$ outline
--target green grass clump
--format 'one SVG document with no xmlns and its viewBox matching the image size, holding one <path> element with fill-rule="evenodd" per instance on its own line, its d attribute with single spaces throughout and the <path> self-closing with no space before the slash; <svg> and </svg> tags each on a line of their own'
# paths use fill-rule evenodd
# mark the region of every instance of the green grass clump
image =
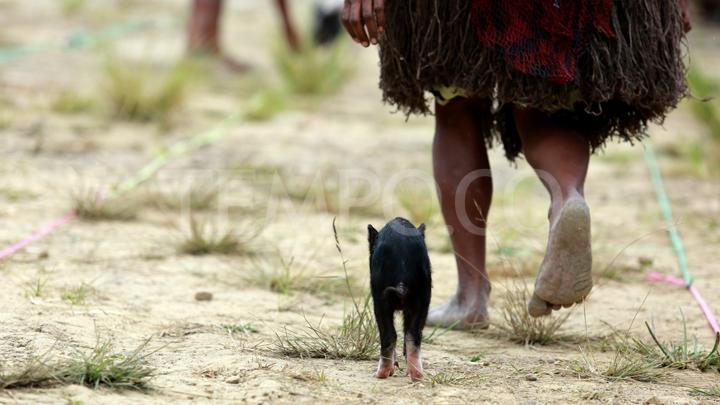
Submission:
<svg viewBox="0 0 720 405">
<path fill-rule="evenodd" d="M 719 384 L 706 389 L 700 388 L 694 388 L 692 389 L 692 393 L 702 396 L 720 398 L 720 384 Z"/>
<path fill-rule="evenodd" d="M 277 69 L 290 92 L 301 95 L 315 96 L 331 94 L 338 91 L 352 73 L 352 66 L 344 42 L 340 41 L 329 48 L 313 46 L 312 41 L 305 40 L 299 51 L 294 51 L 285 45 L 276 46 L 274 52 L 274 58 Z"/>
<path fill-rule="evenodd" d="M 286 259 L 278 254 L 270 257 L 263 257 L 254 261 L 254 271 L 247 277 L 250 283 L 280 294 L 288 295 L 294 292 L 305 292 L 318 295 L 347 295 L 347 288 L 348 282 L 353 292 L 360 290 L 355 278 L 350 275 L 348 281 L 343 277 L 323 276 L 311 274 L 308 268 L 310 261 L 301 264 L 293 258 Z"/>
<path fill-rule="evenodd" d="M 336 328 L 326 328 L 307 321 L 305 327 L 300 329 L 285 328 L 281 333 L 276 333 L 275 348 L 281 354 L 289 357 L 304 358 L 344 359 L 353 360 L 370 360 L 379 354 L 378 334 L 372 310 L 370 297 L 368 296 L 362 305 L 353 308 L 344 318 L 341 325 Z"/>
<path fill-rule="evenodd" d="M 177 64 L 168 71 L 158 72 L 147 66 L 140 66 L 124 63 L 112 58 L 105 66 L 105 75 L 102 88 L 104 95 L 104 99 L 108 100 L 112 116 L 118 119 L 141 122 L 156 122 L 165 127 L 170 125 L 174 117 L 184 105 L 187 97 L 188 89 L 195 76 L 194 65 L 184 61 Z"/>
<path fill-rule="evenodd" d="M 106 198 L 103 191 L 95 189 L 82 189 L 75 192 L 71 195 L 73 210 L 79 218 L 88 221 L 128 221 L 133 220 L 137 217 L 139 208 L 135 200 L 112 197 Z"/>
<path fill-rule="evenodd" d="M 267 88 L 258 91 L 249 97 L 244 113 L 244 118 L 250 121 L 254 121 L 258 122 L 267 121 L 273 118 L 285 108 L 287 104 L 287 95 L 277 90 Z"/>
<path fill-rule="evenodd" d="M 50 353 L 33 357 L 23 366 L 17 370 L 8 372 L 0 369 L 0 389 L 15 389 L 48 387 L 62 385 L 80 384 L 95 389 L 103 387 L 119 390 L 129 389 L 142 390 L 147 389 L 149 380 L 156 375 L 156 370 L 148 365 L 146 359 L 154 352 L 146 353 L 148 339 L 130 353 L 120 353 L 112 351 L 112 345 L 109 340 L 102 340 L 98 338 L 95 347 L 88 352 L 76 351 L 71 355 L 62 358 L 58 360 L 50 358 Z"/>
<path fill-rule="evenodd" d="M 720 344 L 720 333 L 716 334 L 716 339 L 713 347 L 709 352 L 704 350 L 699 344 L 696 338 L 692 339 L 688 338 L 686 323 L 683 316 L 683 339 L 679 343 L 675 342 L 664 343 L 660 341 L 654 331 L 646 321 L 646 327 L 651 336 L 654 346 L 635 340 L 636 351 L 644 355 L 650 360 L 656 362 L 663 367 L 679 369 L 687 369 L 694 368 L 704 371 L 710 369 L 720 372 L 720 354 L 718 351 Z"/>
<path fill-rule="evenodd" d="M 345 315 L 340 326 L 336 328 L 326 328 L 319 325 L 314 325 L 307 320 L 304 328 L 298 330 L 285 328 L 282 333 L 276 333 L 275 347 L 278 352 L 288 357 L 363 360 L 369 360 L 376 356 L 379 352 L 378 333 L 371 305 L 371 297 L 367 296 L 361 304 L 355 300 L 348 275 L 347 264 L 338 237 L 335 221 L 333 221 L 333 230 L 336 243 L 336 247 L 342 261 L 342 265 L 345 275 L 346 286 L 353 304 L 349 313 Z"/>
<path fill-rule="evenodd" d="M 67 363 L 67 374 L 65 378 L 77 384 L 85 385 L 95 389 L 103 386 L 115 389 L 145 389 L 149 379 L 155 375 L 155 370 L 146 365 L 144 352 L 149 340 L 147 340 L 132 352 L 125 354 L 113 352 L 111 342 L 107 340 L 98 342 L 94 348 L 88 353 L 77 352 Z"/>
<path fill-rule="evenodd" d="M 233 323 L 231 324 L 225 324 L 221 325 L 222 329 L 231 335 L 241 334 L 242 335 L 248 335 L 260 332 L 253 324 L 249 323 Z"/>
<path fill-rule="evenodd" d="M 80 286 L 67 290 L 61 295 L 62 299 L 73 305 L 80 305 L 84 303 L 87 299 L 94 291 L 93 287 L 83 282 Z"/>
<path fill-rule="evenodd" d="M 48 282 L 47 278 L 39 277 L 34 281 L 26 283 L 26 290 L 27 296 L 32 297 L 39 298 L 45 295 L 45 288 Z"/>
<path fill-rule="evenodd" d="M 660 364 L 652 361 L 643 356 L 632 351 L 628 351 L 626 343 L 624 340 L 613 339 L 611 343 L 614 354 L 610 363 L 606 364 L 601 364 L 591 355 L 588 352 L 582 351 L 582 361 L 574 363 L 570 368 L 577 376 L 582 378 L 597 377 L 611 381 L 631 380 L 643 382 L 652 382 L 657 380 L 666 373 L 660 368 Z"/>
<path fill-rule="evenodd" d="M 179 246 L 179 250 L 181 253 L 199 256 L 202 255 L 219 254 L 224 255 L 249 255 L 254 252 L 252 248 L 251 244 L 258 234 L 259 230 L 241 233 L 234 229 L 230 229 L 223 231 L 217 231 L 218 227 L 206 222 L 199 220 L 193 215 L 189 215 L 189 229 L 184 235 Z M 240 237 L 241 234 L 247 235 L 242 239 Z"/>
<path fill-rule="evenodd" d="M 527 345 L 536 344 L 543 345 L 552 343 L 557 339 L 557 334 L 570 315 L 569 311 L 562 315 L 557 316 L 553 315 L 541 317 L 531 317 L 527 308 L 527 303 L 530 297 L 530 293 L 525 285 L 515 285 L 513 289 L 507 289 L 501 308 L 502 316 L 502 321 L 495 325 L 500 329 L 506 333 L 511 341 Z"/>
<path fill-rule="evenodd" d="M 75 114 L 88 113 L 94 111 L 96 107 L 94 100 L 90 98 L 81 96 L 74 92 L 70 91 L 63 91 L 52 101 L 51 106 L 52 111 L 63 114 Z"/>
<path fill-rule="evenodd" d="M 436 373 L 428 373 L 427 377 L 430 382 L 432 386 L 441 385 L 457 385 L 469 379 L 463 375 L 447 372 L 443 372 L 441 371 Z"/>
</svg>

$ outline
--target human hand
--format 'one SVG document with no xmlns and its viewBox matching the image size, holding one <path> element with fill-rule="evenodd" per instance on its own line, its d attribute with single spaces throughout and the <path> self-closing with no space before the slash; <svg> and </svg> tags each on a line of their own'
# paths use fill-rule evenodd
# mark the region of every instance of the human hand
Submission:
<svg viewBox="0 0 720 405">
<path fill-rule="evenodd" d="M 345 28 L 354 40 L 366 48 L 371 44 L 378 44 L 380 35 L 384 32 L 385 23 L 384 6 L 384 0 L 346 0 L 342 12 L 342 21 Z"/>
</svg>

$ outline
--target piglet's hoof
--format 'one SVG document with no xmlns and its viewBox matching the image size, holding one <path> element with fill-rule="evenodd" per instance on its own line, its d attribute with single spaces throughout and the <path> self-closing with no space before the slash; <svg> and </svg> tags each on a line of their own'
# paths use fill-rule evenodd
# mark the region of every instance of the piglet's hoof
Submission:
<svg viewBox="0 0 720 405">
<path fill-rule="evenodd" d="M 390 365 L 388 366 L 379 366 L 375 376 L 380 379 L 384 379 L 394 375 L 395 370 L 395 366 L 394 365 Z"/>
<path fill-rule="evenodd" d="M 418 382 L 423 380 L 423 374 L 422 370 L 419 370 L 414 368 L 410 368 L 407 373 L 410 377 L 413 382 Z"/>
</svg>

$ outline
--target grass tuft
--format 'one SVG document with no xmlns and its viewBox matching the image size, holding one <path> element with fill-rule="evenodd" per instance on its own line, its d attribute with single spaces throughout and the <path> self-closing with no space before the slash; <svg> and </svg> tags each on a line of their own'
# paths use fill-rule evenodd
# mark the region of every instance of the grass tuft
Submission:
<svg viewBox="0 0 720 405">
<path fill-rule="evenodd" d="M 650 360 L 656 362 L 663 367 L 682 369 L 696 368 L 702 371 L 713 369 L 720 372 L 720 354 L 717 352 L 720 345 L 720 333 L 716 334 L 716 339 L 713 348 L 708 352 L 701 348 L 696 338 L 692 340 L 688 338 L 685 318 L 683 317 L 683 340 L 679 343 L 672 342 L 668 343 L 661 342 L 654 331 L 646 321 L 645 325 L 655 345 L 654 347 L 636 340 L 636 351 L 643 354 Z"/>
<path fill-rule="evenodd" d="M 39 298 L 44 296 L 46 290 L 45 288 L 47 284 L 48 279 L 44 277 L 39 277 L 33 281 L 28 282 L 26 285 L 26 295 L 29 297 Z"/>
<path fill-rule="evenodd" d="M 699 395 L 709 397 L 715 397 L 720 398 L 720 384 L 719 384 L 706 389 L 700 388 L 693 388 L 691 392 L 697 395 Z"/>
<path fill-rule="evenodd" d="M 462 375 L 453 373 L 445 372 L 440 371 L 436 373 L 428 373 L 427 378 L 430 382 L 432 386 L 441 385 L 457 385 L 464 381 L 468 380 L 468 378 Z"/>
<path fill-rule="evenodd" d="M 342 323 L 338 328 L 330 329 L 314 325 L 306 319 L 306 324 L 304 328 L 297 330 L 286 327 L 282 333 L 276 333 L 275 347 L 278 352 L 288 357 L 363 360 L 368 360 L 374 357 L 379 352 L 378 334 L 369 294 L 361 304 L 355 299 L 347 269 L 347 261 L 344 257 L 334 220 L 333 221 L 333 231 L 336 243 L 336 248 L 340 256 L 345 276 L 346 286 L 352 301 L 351 311 L 344 316 Z"/>
<path fill-rule="evenodd" d="M 301 95 L 317 96 L 331 94 L 337 92 L 346 81 L 348 76 L 352 74 L 352 66 L 349 61 L 353 58 L 348 58 L 346 44 L 341 40 L 330 48 L 313 46 L 312 41 L 305 40 L 299 51 L 294 51 L 284 44 L 276 46 L 273 55 L 277 69 L 290 92 Z"/>
<path fill-rule="evenodd" d="M 88 284 L 82 283 L 80 286 L 67 290 L 60 297 L 72 305 L 80 305 L 84 303 L 90 295 L 94 292 L 94 288 Z"/>
<path fill-rule="evenodd" d="M 530 298 L 530 294 L 526 286 L 515 284 L 514 288 L 506 291 L 501 310 L 503 317 L 501 322 L 495 325 L 500 329 L 508 334 L 511 341 L 527 345 L 537 344 L 542 345 L 553 343 L 557 337 L 557 333 L 567 320 L 571 313 L 570 311 L 558 316 L 554 315 L 536 318 L 531 316 L 527 309 L 527 303 Z"/>
<path fill-rule="evenodd" d="M 217 228 L 199 220 L 193 215 L 189 215 L 189 229 L 181 241 L 179 248 L 181 253 L 199 256 L 212 254 L 233 255 L 249 255 L 253 253 L 252 242 L 257 236 L 260 231 L 244 232 L 245 236 L 241 239 L 238 232 L 234 229 L 230 229 L 223 231 L 218 231 Z"/>
<path fill-rule="evenodd" d="M 631 380 L 643 382 L 651 382 L 655 381 L 665 374 L 665 370 L 659 369 L 659 363 L 652 362 L 643 356 L 637 354 L 626 350 L 626 342 L 614 339 L 612 343 L 612 348 L 615 353 L 611 362 L 606 365 L 600 365 L 596 359 L 586 351 L 581 351 L 582 355 L 582 362 L 576 362 L 571 366 L 571 370 L 579 377 L 583 378 L 598 377 L 611 381 Z"/>
<path fill-rule="evenodd" d="M 299 373 L 296 373 L 292 375 L 293 378 L 299 381 L 324 383 L 328 381 L 328 377 L 324 370 L 314 370 L 312 371 L 303 371 Z"/>
<path fill-rule="evenodd" d="M 275 346 L 277 351 L 285 356 L 297 358 L 314 358 L 360 360 L 368 360 L 374 358 L 379 350 L 376 324 L 373 316 L 370 297 L 368 296 L 357 310 L 354 305 L 350 312 L 346 314 L 341 325 L 337 328 L 324 328 L 320 324 L 314 325 L 306 319 L 306 326 L 300 329 L 285 328 L 282 333 L 276 333 Z"/>
<path fill-rule="evenodd" d="M 195 68 L 190 62 L 184 61 L 177 64 L 168 71 L 164 72 L 155 72 L 150 67 L 127 64 L 112 58 L 105 64 L 105 75 L 103 89 L 105 98 L 109 101 L 112 115 L 118 119 L 141 122 L 156 122 L 165 127 L 170 125 L 175 114 L 184 106 L 189 86 L 195 75 Z"/>
<path fill-rule="evenodd" d="M 263 257 L 253 262 L 255 270 L 248 277 L 249 282 L 280 294 L 288 295 L 300 291 L 318 295 L 347 295 L 347 289 L 348 281 L 353 292 L 361 290 L 355 278 L 349 275 L 349 281 L 342 277 L 311 275 L 308 269 L 309 261 L 301 264 L 293 258 L 286 259 L 278 254 L 271 258 Z"/>
<path fill-rule="evenodd" d="M 146 364 L 144 352 L 150 340 L 148 339 L 130 353 L 113 353 L 111 341 L 107 340 L 98 340 L 95 347 L 88 353 L 78 352 L 67 361 L 67 374 L 65 378 L 77 384 L 81 384 L 96 389 L 102 386 L 117 389 L 145 389 L 149 379 L 155 375 L 155 370 Z"/>
<path fill-rule="evenodd" d="M 286 95 L 279 91 L 267 88 L 258 91 L 250 96 L 248 100 L 244 115 L 246 120 L 258 122 L 267 121 L 273 118 L 285 108 L 287 103 Z"/>
<path fill-rule="evenodd" d="M 96 107 L 94 100 L 90 98 L 81 96 L 72 91 L 63 91 L 52 101 L 51 106 L 52 111 L 62 114 L 77 114 L 88 113 L 94 111 Z"/>
<path fill-rule="evenodd" d="M 146 364 L 147 357 L 155 352 L 146 352 L 149 339 L 145 341 L 130 353 L 118 353 L 113 351 L 110 341 L 98 338 L 95 347 L 87 353 L 78 351 L 69 356 L 56 360 L 50 358 L 50 351 L 42 355 L 33 357 L 23 366 L 17 370 L 8 372 L 0 370 L 0 389 L 14 389 L 48 387 L 60 385 L 82 384 L 94 389 L 101 387 L 106 387 L 119 390 L 130 389 L 143 390 L 148 388 L 149 380 L 156 375 L 156 370 Z"/>
<path fill-rule="evenodd" d="M 71 195 L 73 209 L 77 216 L 81 219 L 88 221 L 127 221 L 134 220 L 138 214 L 138 205 L 134 200 L 117 198 L 105 198 L 104 193 L 96 189 L 81 189 Z"/>
<path fill-rule="evenodd" d="M 253 324 L 249 323 L 234 323 L 232 324 L 225 324 L 221 325 L 222 329 L 230 335 L 249 335 L 260 332 Z"/>
</svg>

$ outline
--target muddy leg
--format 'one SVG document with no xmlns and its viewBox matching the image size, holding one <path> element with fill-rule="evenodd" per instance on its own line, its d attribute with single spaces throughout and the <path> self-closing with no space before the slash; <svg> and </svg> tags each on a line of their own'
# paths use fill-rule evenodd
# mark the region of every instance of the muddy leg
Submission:
<svg viewBox="0 0 720 405">
<path fill-rule="evenodd" d="M 568 307 L 583 301 L 592 289 L 592 264 L 589 209 L 584 199 L 584 185 L 590 158 L 590 146 L 586 139 L 578 133 L 558 126 L 543 113 L 535 110 L 516 108 L 515 113 L 516 124 L 522 140 L 524 155 L 550 193 L 551 201 L 549 216 L 549 233 L 546 254 L 541 266 L 535 285 L 535 290 L 528 307 L 530 314 L 534 316 L 544 316 L 563 306 Z"/>
<path fill-rule="evenodd" d="M 445 106 L 436 105 L 436 133 L 433 148 L 434 173 L 443 215 L 449 230 L 457 264 L 458 284 L 455 296 L 445 305 L 429 312 L 428 324 L 462 329 L 488 327 L 487 307 L 490 291 L 490 284 L 485 268 L 486 241 L 485 234 L 486 221 L 492 196 L 492 183 L 488 158 L 484 139 L 481 135 L 479 115 L 486 111 L 487 101 L 479 100 L 455 99 Z"/>
<path fill-rule="evenodd" d="M 423 379 L 423 369 L 421 355 L 422 332 L 425 325 L 425 319 L 427 315 L 427 309 L 424 310 L 417 308 L 415 309 L 406 309 L 404 312 L 404 352 L 407 362 L 407 373 L 413 381 L 419 381 Z"/>
<path fill-rule="evenodd" d="M 395 372 L 396 358 L 395 350 L 397 338 L 393 317 L 394 313 L 393 309 L 387 307 L 381 302 L 374 302 L 374 310 L 379 333 L 380 337 L 381 351 L 376 377 L 382 379 L 392 376 Z"/>
</svg>

